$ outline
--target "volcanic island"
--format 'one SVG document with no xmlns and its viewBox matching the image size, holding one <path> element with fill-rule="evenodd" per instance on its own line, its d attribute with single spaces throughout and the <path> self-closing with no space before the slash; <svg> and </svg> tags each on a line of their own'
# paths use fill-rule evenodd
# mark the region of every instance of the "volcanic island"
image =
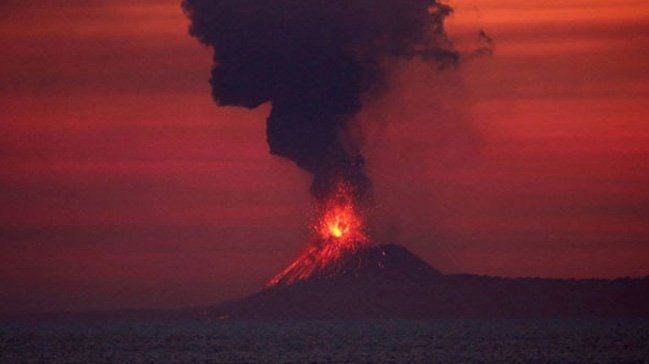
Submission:
<svg viewBox="0 0 649 364">
<path fill-rule="evenodd" d="M 197 311 L 203 317 L 221 320 L 387 319 L 484 318 L 574 318 L 649 317 L 649 276 L 643 278 L 597 279 L 581 279 L 508 278 L 461 274 L 445 275 L 401 246 L 393 244 L 380 245 L 373 242 L 364 231 L 364 222 L 346 188 L 340 187 L 334 197 L 324 205 L 314 229 L 314 241 L 302 255 L 268 282 L 262 290 L 247 297 L 204 308 Z"/>
</svg>

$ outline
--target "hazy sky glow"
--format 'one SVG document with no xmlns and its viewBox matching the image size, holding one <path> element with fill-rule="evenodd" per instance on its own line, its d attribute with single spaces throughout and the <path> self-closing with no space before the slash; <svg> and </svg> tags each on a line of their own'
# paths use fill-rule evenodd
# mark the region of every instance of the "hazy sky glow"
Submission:
<svg viewBox="0 0 649 364">
<path fill-rule="evenodd" d="M 212 52 L 187 35 L 187 23 L 177 1 L 32 1 L 9 1 L 0 5 L 0 166 L 0 306 L 4 312 L 179 306 L 207 304 L 252 292 L 294 258 L 307 241 L 310 204 L 308 176 L 288 162 L 269 155 L 265 137 L 266 105 L 254 111 L 213 106 L 208 83 Z M 448 30 L 461 48 L 482 27 L 497 42 L 494 57 L 468 61 L 440 76 L 421 64 L 395 65 L 395 88 L 382 99 L 370 103 L 360 118 L 367 122 L 367 162 L 375 178 L 377 197 L 376 237 L 402 243 L 442 271 L 511 276 L 580 277 L 640 276 L 649 274 L 649 53 L 649 4 L 638 0 L 560 1 L 456 0 Z M 441 106 L 440 114 L 430 114 L 431 106 Z"/>
</svg>

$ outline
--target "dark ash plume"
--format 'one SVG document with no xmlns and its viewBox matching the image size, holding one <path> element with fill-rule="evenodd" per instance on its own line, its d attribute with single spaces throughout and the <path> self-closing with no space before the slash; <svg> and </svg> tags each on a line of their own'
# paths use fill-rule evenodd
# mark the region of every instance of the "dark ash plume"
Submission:
<svg viewBox="0 0 649 364">
<path fill-rule="evenodd" d="M 385 86 L 383 62 L 386 58 L 411 58 L 416 56 L 436 61 L 441 65 L 456 63 L 458 56 L 445 35 L 443 20 L 453 9 L 434 0 L 184 0 L 182 6 L 191 21 L 190 33 L 203 43 L 214 48 L 214 64 L 211 81 L 214 99 L 220 104 L 254 108 L 267 101 L 272 102 L 272 110 L 267 123 L 267 138 L 271 153 L 288 158 L 314 175 L 312 190 L 317 199 L 326 198 L 341 179 L 352 188 L 357 199 L 361 200 L 369 194 L 370 182 L 363 169 L 364 160 L 360 152 L 357 137 L 348 128 L 349 121 L 361 108 L 361 97 Z"/>
</svg>

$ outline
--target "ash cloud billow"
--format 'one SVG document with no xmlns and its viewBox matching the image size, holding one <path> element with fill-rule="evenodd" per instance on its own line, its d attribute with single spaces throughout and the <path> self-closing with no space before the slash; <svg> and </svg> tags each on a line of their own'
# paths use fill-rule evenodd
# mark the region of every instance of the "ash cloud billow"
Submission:
<svg viewBox="0 0 649 364">
<path fill-rule="evenodd" d="M 349 125 L 362 106 L 362 100 L 386 87 L 386 61 L 390 59 L 419 57 L 433 61 L 441 66 L 457 62 L 458 56 L 446 36 L 443 22 L 453 9 L 434 0 L 183 0 L 182 7 L 191 21 L 190 34 L 214 49 L 214 64 L 211 80 L 213 97 L 221 105 L 254 108 L 265 102 L 271 102 L 272 110 L 267 121 L 267 139 L 271 153 L 294 161 L 297 165 L 313 174 L 312 192 L 319 201 L 327 198 L 341 181 L 349 186 L 358 201 L 369 197 L 371 184 L 364 170 L 364 159 L 360 151 L 359 135 Z"/>
</svg>

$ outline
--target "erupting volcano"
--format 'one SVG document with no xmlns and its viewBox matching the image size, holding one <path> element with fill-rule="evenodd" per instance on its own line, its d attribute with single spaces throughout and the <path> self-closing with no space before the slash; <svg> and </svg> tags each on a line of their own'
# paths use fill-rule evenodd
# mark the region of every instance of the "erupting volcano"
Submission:
<svg viewBox="0 0 649 364">
<path fill-rule="evenodd" d="M 444 22 L 453 9 L 435 0 L 183 0 L 183 9 L 191 21 L 190 34 L 215 50 L 211 82 L 213 99 L 220 105 L 253 108 L 268 102 L 272 107 L 266 123 L 267 141 L 271 153 L 290 160 L 313 176 L 311 190 L 316 206 L 312 240 L 307 250 L 283 271 L 270 280 L 265 289 L 242 300 L 207 309 L 208 316 L 227 318 L 364 318 L 463 317 L 589 315 L 597 316 L 647 314 L 649 298 L 649 280 L 598 282 L 504 279 L 463 275 L 445 276 L 403 248 L 395 245 L 374 245 L 364 215 L 373 200 L 370 177 L 366 172 L 361 129 L 354 119 L 362 107 L 389 88 L 388 66 L 417 57 L 439 68 L 456 64 L 460 57 L 445 33 Z M 606 303 L 616 299 L 615 307 Z M 481 33 L 490 45 L 492 40 Z"/>
<path fill-rule="evenodd" d="M 330 198 L 324 201 L 319 208 L 318 217 L 313 228 L 314 232 L 313 242 L 306 252 L 270 281 L 267 286 L 291 284 L 301 280 L 307 280 L 317 273 L 325 271 L 328 266 L 335 265 L 346 255 L 352 254 L 362 248 L 370 246 L 370 242 L 366 235 L 365 228 L 359 209 L 348 186 L 340 182 Z"/>
<path fill-rule="evenodd" d="M 326 267 L 370 245 L 362 213 L 372 200 L 370 178 L 364 169 L 365 159 L 362 153 L 362 135 L 354 118 L 366 102 L 388 88 L 387 65 L 396 60 L 406 60 L 416 57 L 430 61 L 440 67 L 457 63 L 458 56 L 444 30 L 444 21 L 453 9 L 435 0 L 354 0 L 333 2 L 317 0 L 183 0 L 183 8 L 191 21 L 190 34 L 215 50 L 211 82 L 213 98 L 221 105 L 254 108 L 269 101 L 272 107 L 266 126 L 268 145 L 272 154 L 286 158 L 313 175 L 311 190 L 317 207 L 314 237 L 308 250 L 293 263 L 269 282 L 270 286 L 289 284 L 309 278 Z"/>
</svg>

